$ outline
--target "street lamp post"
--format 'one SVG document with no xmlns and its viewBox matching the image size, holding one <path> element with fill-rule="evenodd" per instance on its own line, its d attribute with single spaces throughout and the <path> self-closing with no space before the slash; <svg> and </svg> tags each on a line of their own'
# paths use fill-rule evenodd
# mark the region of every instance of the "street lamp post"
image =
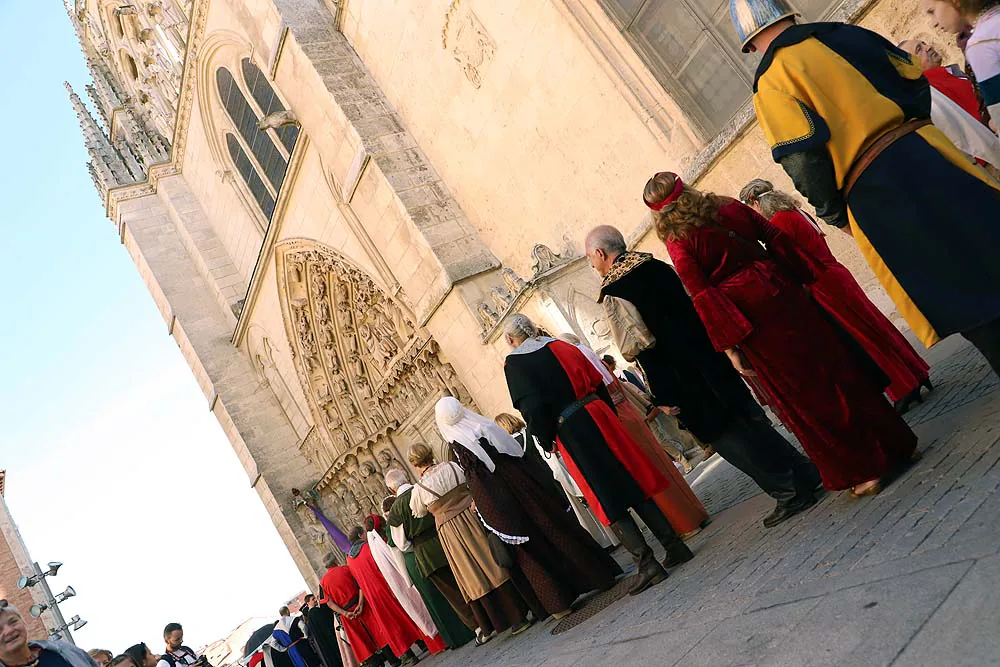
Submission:
<svg viewBox="0 0 1000 667">
<path fill-rule="evenodd" d="M 45 600 L 43 604 L 33 605 L 30 611 L 31 615 L 37 617 L 47 610 L 51 611 L 57 626 L 49 629 L 49 636 L 56 639 L 65 638 L 68 642 L 75 645 L 70 629 L 79 630 L 87 623 L 78 616 L 75 616 L 67 623 L 63 616 L 58 604 L 76 595 L 75 589 L 68 587 L 64 592 L 54 596 L 46 580 L 50 576 L 56 576 L 62 564 L 57 562 L 48 563 L 49 570 L 43 572 L 37 561 L 33 565 L 34 574 L 29 577 L 22 577 L 18 583 L 18 588 L 32 587 L 39 585 Z"/>
</svg>

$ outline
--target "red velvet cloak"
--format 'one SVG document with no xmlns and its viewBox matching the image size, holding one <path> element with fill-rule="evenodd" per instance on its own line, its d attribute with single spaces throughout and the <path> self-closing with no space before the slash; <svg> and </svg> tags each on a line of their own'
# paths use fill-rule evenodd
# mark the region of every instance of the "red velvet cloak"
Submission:
<svg viewBox="0 0 1000 667">
<path fill-rule="evenodd" d="M 888 377 L 890 382 L 887 392 L 891 400 L 896 401 L 917 389 L 928 378 L 929 366 L 899 331 L 868 298 L 849 270 L 836 260 L 819 231 L 798 211 L 780 211 L 772 217 L 771 222 L 817 258 L 826 268 L 808 288 L 816 301 L 857 341 Z"/>
<path fill-rule="evenodd" d="M 812 282 L 825 270 L 819 260 L 750 208 L 734 201 L 719 210 L 719 226 L 705 225 L 690 230 L 684 238 L 669 239 L 666 246 L 681 279 L 687 288 L 717 350 L 739 347 L 753 366 L 758 384 L 781 414 L 819 470 L 827 489 L 844 489 L 878 478 L 910 458 L 916 446 L 916 436 L 883 396 L 800 286 Z M 756 241 L 767 243 L 767 253 Z"/>
</svg>

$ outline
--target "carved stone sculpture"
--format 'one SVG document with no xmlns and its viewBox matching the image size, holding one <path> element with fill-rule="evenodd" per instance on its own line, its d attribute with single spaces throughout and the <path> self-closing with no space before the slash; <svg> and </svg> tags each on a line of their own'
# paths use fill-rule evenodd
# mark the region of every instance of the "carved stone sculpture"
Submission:
<svg viewBox="0 0 1000 667">
<path fill-rule="evenodd" d="M 526 288 L 527 284 L 513 269 L 505 267 L 501 272 L 501 278 L 505 286 L 510 294 L 512 299 L 515 298 Z"/>
<path fill-rule="evenodd" d="M 552 251 L 549 247 L 543 244 L 536 244 L 533 248 L 531 253 L 534 260 L 533 267 L 535 277 L 547 272 L 562 262 L 561 256 Z"/>
<path fill-rule="evenodd" d="M 484 328 L 489 329 L 495 326 L 498 320 L 498 315 L 490 304 L 482 302 L 477 305 L 477 315 L 484 327 Z"/>
</svg>

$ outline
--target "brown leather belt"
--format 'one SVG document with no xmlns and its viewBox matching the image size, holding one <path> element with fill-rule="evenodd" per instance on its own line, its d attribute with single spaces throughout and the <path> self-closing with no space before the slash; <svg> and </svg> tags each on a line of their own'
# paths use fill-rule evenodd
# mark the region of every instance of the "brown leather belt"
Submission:
<svg viewBox="0 0 1000 667">
<path fill-rule="evenodd" d="M 912 119 L 891 130 L 881 136 L 864 151 L 853 163 L 845 179 L 842 191 L 845 201 L 856 182 L 871 163 L 886 149 L 897 140 L 932 123 L 931 119 Z"/>
</svg>

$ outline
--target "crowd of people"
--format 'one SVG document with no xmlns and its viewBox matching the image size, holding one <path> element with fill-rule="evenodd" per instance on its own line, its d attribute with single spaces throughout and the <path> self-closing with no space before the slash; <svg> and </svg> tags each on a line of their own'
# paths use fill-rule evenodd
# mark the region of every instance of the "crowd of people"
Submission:
<svg viewBox="0 0 1000 667">
<path fill-rule="evenodd" d="M 920 457 L 916 436 L 901 416 L 933 389 L 927 364 L 830 252 L 817 218 L 850 234 L 915 335 L 928 347 L 956 332 L 968 338 L 1000 375 L 1000 266 L 993 257 L 1000 233 L 989 220 L 1000 207 L 1000 149 L 994 119 L 1000 111 L 1000 0 L 920 0 L 937 25 L 958 35 L 969 65 L 945 67 L 938 51 L 919 39 L 894 45 L 871 31 L 841 23 L 801 24 L 785 0 L 732 0 L 732 16 L 744 50 L 762 55 L 754 86 L 754 108 L 773 155 L 817 214 L 815 219 L 794 196 L 756 178 L 734 197 L 695 190 L 672 171 L 652 175 L 641 195 L 673 265 L 628 248 L 620 230 L 603 224 L 585 236 L 587 258 L 602 278 L 599 294 L 618 350 L 634 367 L 618 370 L 615 356 L 600 356 L 571 332 L 552 337 L 521 313 L 505 318 L 503 333 L 510 350 L 503 366 L 511 404 L 517 412 L 485 417 L 451 396 L 438 401 L 434 416 L 445 447 L 440 461 L 425 443 L 412 446 L 407 456 L 417 478 L 400 469 L 389 470 L 384 510 L 350 531 L 346 565 L 330 553 L 318 595 L 310 595 L 295 619 L 284 608 L 268 644 L 295 667 L 399 664 L 468 644 L 484 645 L 505 631 L 516 637 L 541 619 L 564 619 L 584 595 L 611 589 L 624 573 L 610 551 L 623 546 L 636 564 L 626 590 L 634 596 L 667 579 L 669 570 L 695 557 L 686 542 L 711 521 L 685 479 L 695 457 L 716 453 L 744 472 L 776 502 L 762 524 L 771 528 L 812 507 L 823 489 L 864 497 L 876 494 Z M 87 655 L 56 642 L 28 643 L 19 611 L 0 605 L 0 662 L 7 666 L 92 667 Z M 165 629 L 166 652 L 157 657 L 142 643 L 121 654 L 93 650 L 90 657 L 102 667 L 176 667 L 206 663 L 183 644 L 183 629 L 175 623 Z M 804 454 L 777 430 L 762 405 L 794 435 Z M 638 523 L 642 523 L 665 554 L 658 560 Z"/>
<path fill-rule="evenodd" d="M 550 336 L 522 313 L 506 317 L 503 332 L 510 351 L 503 366 L 514 413 L 488 418 L 448 396 L 436 404 L 436 423 L 446 447 L 442 461 L 423 443 L 408 451 L 416 482 L 399 469 L 388 472 L 386 518 L 373 516 L 353 532 L 347 566 L 332 566 L 322 581 L 323 594 L 340 616 L 356 661 L 411 659 L 415 645 L 432 653 L 473 641 L 481 645 L 507 629 L 515 636 L 540 619 L 564 619 L 583 595 L 612 588 L 623 570 L 608 552 L 620 544 L 636 563 L 627 591 L 634 596 L 666 579 L 670 569 L 695 557 L 685 542 L 711 520 L 683 477 L 692 451 L 715 452 L 751 477 L 776 503 L 762 524 L 770 528 L 812 507 L 822 489 L 874 496 L 920 456 L 916 436 L 901 416 L 933 390 L 929 366 L 830 252 L 821 226 L 796 198 L 762 179 L 753 180 L 735 197 L 697 191 L 671 171 L 650 177 L 641 195 L 673 265 L 628 249 L 621 231 L 605 224 L 585 238 L 588 260 L 603 279 L 599 293 L 618 351 L 637 366 L 617 374 L 615 356 L 601 357 L 572 333 Z M 961 33 L 974 24 L 966 49 L 972 69 L 944 67 L 936 50 L 918 39 L 895 46 L 869 30 L 842 24 L 801 24 L 784 0 L 733 0 L 733 17 L 745 51 L 763 55 L 755 80 L 755 109 L 774 157 L 824 222 L 849 232 L 916 336 L 928 347 L 956 332 L 968 338 L 1000 373 L 1000 270 L 991 255 L 999 234 L 988 221 L 1000 203 L 1000 184 L 994 179 L 1000 148 L 991 119 L 1000 101 L 1000 4 L 983 0 L 923 0 L 940 25 Z M 793 434 L 804 453 L 778 432 L 762 405 Z M 642 522 L 666 555 L 658 561 L 638 524 Z M 912 178 L 917 163 L 930 178 Z"/>
</svg>

